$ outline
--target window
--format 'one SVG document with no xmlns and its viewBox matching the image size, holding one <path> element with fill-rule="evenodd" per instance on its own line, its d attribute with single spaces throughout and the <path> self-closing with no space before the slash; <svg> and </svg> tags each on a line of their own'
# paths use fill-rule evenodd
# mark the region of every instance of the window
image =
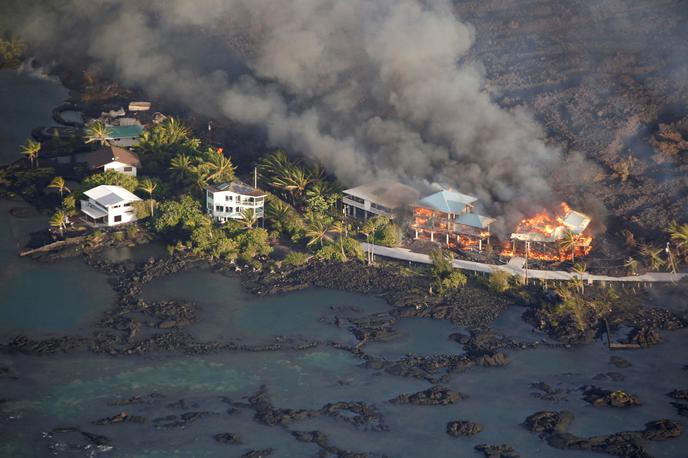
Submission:
<svg viewBox="0 0 688 458">
<path fill-rule="evenodd" d="M 233 200 L 233 196 L 229 195 L 227 195 L 226 197 L 225 195 L 225 200 L 227 201 L 231 201 Z"/>
<path fill-rule="evenodd" d="M 215 211 L 219 212 L 223 212 L 224 211 L 224 207 L 222 206 L 216 206 L 215 209 Z"/>
<path fill-rule="evenodd" d="M 132 171 L 132 167 L 128 166 L 130 167 L 124 167 L 124 172 L 130 172 Z"/>
<path fill-rule="evenodd" d="M 233 211 L 233 207 L 227 207 L 227 212 L 232 213 Z"/>
<path fill-rule="evenodd" d="M 122 206 L 124 207 L 131 207 L 132 205 L 131 203 L 127 203 Z"/>
<path fill-rule="evenodd" d="M 121 222 L 122 220 L 122 216 L 120 215 L 116 215 L 114 218 L 114 222 Z"/>
</svg>

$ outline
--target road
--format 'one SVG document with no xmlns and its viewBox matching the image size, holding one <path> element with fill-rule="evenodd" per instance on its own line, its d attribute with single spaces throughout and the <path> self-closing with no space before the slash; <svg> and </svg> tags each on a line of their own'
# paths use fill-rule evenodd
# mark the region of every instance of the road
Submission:
<svg viewBox="0 0 688 458">
<path fill-rule="evenodd" d="M 616 276 L 598 275 L 586 273 L 581 276 L 590 285 L 595 282 L 634 282 L 638 283 L 649 282 L 675 282 L 687 276 L 688 273 L 679 273 L 649 272 L 641 275 L 629 276 Z M 495 270 L 502 270 L 512 275 L 525 276 L 525 271 L 524 267 L 525 259 L 518 257 L 514 257 L 506 265 L 494 265 L 462 260 L 454 260 L 454 267 L 463 270 L 485 273 L 490 273 Z M 393 248 L 375 245 L 373 250 L 375 255 L 401 260 L 425 264 L 431 264 L 430 256 L 413 252 L 405 248 Z M 572 272 L 528 269 L 528 279 L 555 280 L 571 280 L 579 275 Z M 369 250 L 370 244 L 363 242 L 362 246 L 365 252 Z"/>
</svg>

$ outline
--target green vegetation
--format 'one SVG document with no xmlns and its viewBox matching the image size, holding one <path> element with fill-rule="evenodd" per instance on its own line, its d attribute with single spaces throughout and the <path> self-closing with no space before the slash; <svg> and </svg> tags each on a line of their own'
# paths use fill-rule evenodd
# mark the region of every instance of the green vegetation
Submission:
<svg viewBox="0 0 688 458">
<path fill-rule="evenodd" d="M 15 68 L 19 66 L 23 60 L 26 49 L 25 43 L 16 37 L 11 37 L 4 39 L 0 37 L 0 69 L 7 68 Z"/>
<path fill-rule="evenodd" d="M 157 213 L 151 222 L 151 226 L 154 231 L 173 241 L 177 249 L 188 251 L 196 255 L 231 261 L 238 260 L 258 269 L 259 263 L 256 258 L 267 256 L 272 250 L 268 242 L 268 232 L 260 227 L 247 230 L 238 223 L 232 222 L 222 225 L 216 223 L 202 211 L 200 204 L 190 196 L 184 195 L 180 199 L 162 202 L 158 207 Z"/>
<path fill-rule="evenodd" d="M 97 121 L 90 122 L 87 126 L 84 133 L 84 139 L 85 143 L 92 143 L 96 142 L 102 146 L 110 144 L 110 139 L 112 135 L 112 130 L 102 121 Z"/>
<path fill-rule="evenodd" d="M 499 293 L 503 293 L 511 288 L 510 279 L 510 274 L 502 270 L 495 269 L 491 273 L 488 280 L 488 287 L 493 291 Z"/>
<path fill-rule="evenodd" d="M 148 194 L 149 198 L 148 200 L 150 213 L 150 217 L 154 215 L 154 210 L 155 200 L 153 199 L 153 195 L 158 185 L 155 181 L 149 178 L 143 178 L 139 184 L 138 189 L 143 191 Z"/>
<path fill-rule="evenodd" d="M 39 155 L 41 148 L 41 143 L 29 138 L 21 148 L 21 152 L 27 159 L 31 168 L 34 168 L 37 164 L 37 159 Z"/>
<path fill-rule="evenodd" d="M 282 265 L 287 266 L 298 266 L 306 264 L 308 261 L 310 256 L 306 253 L 297 251 L 292 251 L 288 253 L 282 261 Z"/>
<path fill-rule="evenodd" d="M 130 176 L 113 170 L 109 170 L 104 172 L 91 175 L 87 177 L 82 181 L 79 195 L 88 190 L 100 185 L 111 185 L 120 186 L 131 192 L 136 191 L 139 186 L 139 183 L 136 177 Z"/>
<path fill-rule="evenodd" d="M 450 252 L 444 251 L 440 248 L 435 248 L 430 253 L 430 257 L 432 261 L 432 266 L 431 270 L 433 278 L 433 287 L 441 294 L 445 294 L 451 291 L 457 290 L 463 287 L 467 284 L 467 277 L 458 270 L 453 269 L 454 254 Z"/>
<path fill-rule="evenodd" d="M 66 213 L 62 210 L 58 209 L 52 216 L 49 221 L 49 225 L 54 228 L 58 230 L 61 236 L 63 236 L 66 225 L 67 217 Z"/>
</svg>

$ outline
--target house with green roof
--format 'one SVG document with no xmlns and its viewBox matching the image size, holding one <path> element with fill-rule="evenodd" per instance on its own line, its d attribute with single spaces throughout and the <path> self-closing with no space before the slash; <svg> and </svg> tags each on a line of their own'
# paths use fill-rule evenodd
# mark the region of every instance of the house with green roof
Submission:
<svg viewBox="0 0 688 458">
<path fill-rule="evenodd" d="M 134 146 L 137 142 L 144 129 L 142 125 L 138 124 L 130 124 L 132 125 L 112 126 L 108 126 L 109 137 L 108 140 L 113 145 L 123 147 L 129 147 Z"/>
<path fill-rule="evenodd" d="M 496 219 L 473 213 L 474 205 L 479 199 L 459 192 L 447 190 L 442 190 L 419 200 L 413 207 L 413 221 L 411 226 L 415 232 L 415 239 L 428 238 L 433 241 L 440 237 L 438 241 L 442 241 L 449 246 L 471 247 L 476 246 L 480 251 L 484 240 L 489 240 L 490 226 Z"/>
</svg>

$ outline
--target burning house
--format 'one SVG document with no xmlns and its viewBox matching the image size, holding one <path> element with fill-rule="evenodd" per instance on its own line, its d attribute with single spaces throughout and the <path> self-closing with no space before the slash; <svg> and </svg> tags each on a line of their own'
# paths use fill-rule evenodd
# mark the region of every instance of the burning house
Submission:
<svg viewBox="0 0 688 458">
<path fill-rule="evenodd" d="M 553 214 L 545 210 L 529 218 L 522 220 L 518 225 L 515 232 L 511 234 L 511 242 L 506 244 L 501 254 L 507 256 L 515 256 L 521 254 L 534 259 L 547 260 L 563 260 L 587 255 L 591 249 L 592 238 L 587 231 L 591 219 L 588 215 L 572 210 L 566 203 L 562 203 L 559 210 Z"/>
<path fill-rule="evenodd" d="M 457 192 L 444 190 L 420 199 L 413 207 L 413 222 L 411 226 L 415 233 L 416 239 L 426 236 L 433 242 L 438 237 L 450 246 L 456 246 L 466 249 L 476 248 L 482 250 L 483 241 L 489 241 L 490 231 L 490 226 L 495 219 L 472 212 L 477 198 Z"/>
<path fill-rule="evenodd" d="M 401 214 L 407 207 L 411 203 L 417 200 L 419 196 L 419 192 L 408 186 L 392 180 L 379 180 L 342 191 L 344 192 L 342 201 L 344 214 L 356 218 L 361 218 L 366 219 L 373 216 L 380 215 L 386 216 L 393 219 Z"/>
</svg>

